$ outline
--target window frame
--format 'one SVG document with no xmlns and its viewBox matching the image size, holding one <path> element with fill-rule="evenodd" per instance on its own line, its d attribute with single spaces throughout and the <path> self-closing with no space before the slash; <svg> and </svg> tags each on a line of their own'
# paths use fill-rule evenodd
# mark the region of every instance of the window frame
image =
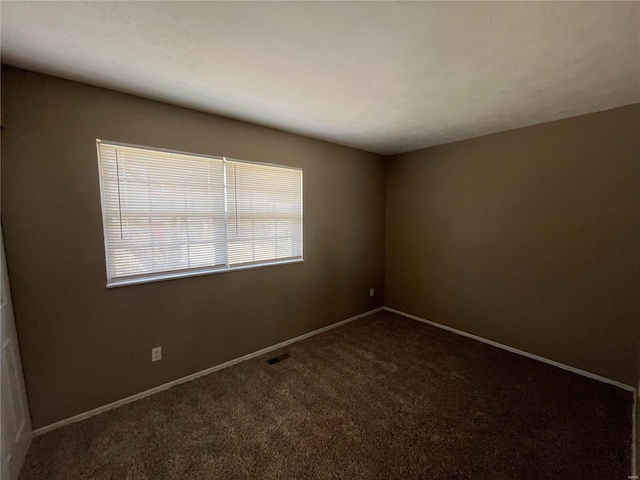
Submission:
<svg viewBox="0 0 640 480">
<path fill-rule="evenodd" d="M 96 143 L 99 179 L 101 211 L 103 231 L 105 270 L 107 279 L 106 288 L 111 288 L 183 278 L 245 270 L 264 267 L 300 263 L 304 263 L 304 171 L 302 167 L 298 167 L 238 159 L 232 157 L 208 155 L 113 141 L 96 139 Z M 198 268 L 186 270 L 174 270 L 165 272 L 144 274 L 117 278 L 112 278 L 109 271 L 109 255 L 108 234 L 106 218 L 106 207 L 100 148 L 101 144 L 118 147 L 134 148 L 165 153 L 198 157 L 232 162 L 287 169 L 300 171 L 300 223 L 301 227 L 300 238 L 300 257 L 268 260 L 234 266 L 230 265 Z M 230 213 L 225 210 L 225 217 Z M 227 171 L 225 165 L 223 172 Z"/>
</svg>

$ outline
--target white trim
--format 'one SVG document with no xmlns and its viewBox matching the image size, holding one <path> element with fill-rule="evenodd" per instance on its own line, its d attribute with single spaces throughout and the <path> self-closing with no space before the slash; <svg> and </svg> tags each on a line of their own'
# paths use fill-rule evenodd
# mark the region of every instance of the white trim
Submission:
<svg viewBox="0 0 640 480">
<path fill-rule="evenodd" d="M 327 331 L 341 326 L 356 320 L 382 311 L 384 307 L 380 307 L 338 322 L 276 344 L 245 355 L 206 369 L 169 382 L 150 389 L 68 418 L 37 429 L 33 431 L 33 438 L 66 425 L 80 421 L 131 402 L 135 401 L 175 386 L 228 367 L 244 361 L 249 360 L 269 352 Z"/>
<path fill-rule="evenodd" d="M 252 161 L 234 158 L 226 156 L 220 156 L 195 153 L 163 148 L 140 145 L 99 139 L 96 139 L 96 141 L 106 145 L 123 147 L 141 150 L 145 150 L 156 151 L 162 153 L 174 154 L 178 155 L 200 157 L 202 158 L 220 160 L 225 159 L 234 162 L 268 166 L 290 169 L 303 170 L 303 167 L 298 167 L 286 165 L 270 163 L 266 162 Z"/>
<path fill-rule="evenodd" d="M 638 474 L 637 463 L 638 459 L 637 458 L 637 428 L 636 424 L 637 420 L 637 414 L 638 396 L 640 396 L 640 385 L 638 388 L 637 394 L 634 394 L 634 401 L 632 406 L 633 410 L 632 415 L 632 478 L 633 477 L 637 478 Z"/>
<path fill-rule="evenodd" d="M 472 334 L 441 324 L 427 320 L 417 316 L 410 314 L 386 306 L 382 309 L 447 331 L 476 340 L 489 345 L 545 363 L 577 374 L 633 392 L 635 397 L 636 388 L 632 386 L 586 371 L 555 361 L 521 350 Z"/>
<path fill-rule="evenodd" d="M 155 282 L 190 277 L 237 271 L 271 266 L 284 265 L 304 262 L 303 257 L 295 257 L 286 259 L 265 261 L 258 263 L 244 264 L 230 267 L 224 266 L 209 268 L 154 274 L 148 274 L 144 276 L 136 277 L 124 277 L 119 280 L 114 280 L 106 284 L 107 289 L 125 286 Z"/>
</svg>

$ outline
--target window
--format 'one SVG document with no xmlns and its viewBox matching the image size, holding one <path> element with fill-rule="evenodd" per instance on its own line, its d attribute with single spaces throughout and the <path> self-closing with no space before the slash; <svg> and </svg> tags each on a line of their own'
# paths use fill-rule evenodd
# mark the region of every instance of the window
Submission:
<svg viewBox="0 0 640 480">
<path fill-rule="evenodd" d="M 200 155 L 196 155 L 107 142 L 97 140 L 107 269 L 107 286 L 114 286 L 302 260 L 303 256 L 302 225 L 302 169 Z"/>
</svg>

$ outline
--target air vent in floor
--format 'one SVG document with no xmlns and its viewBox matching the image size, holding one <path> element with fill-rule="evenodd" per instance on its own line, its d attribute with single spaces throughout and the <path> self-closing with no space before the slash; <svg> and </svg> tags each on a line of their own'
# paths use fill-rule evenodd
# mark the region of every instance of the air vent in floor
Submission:
<svg viewBox="0 0 640 480">
<path fill-rule="evenodd" d="M 268 363 L 272 365 L 280 362 L 281 361 L 288 359 L 290 356 L 287 354 L 283 354 L 281 355 L 267 360 L 267 364 Z"/>
</svg>

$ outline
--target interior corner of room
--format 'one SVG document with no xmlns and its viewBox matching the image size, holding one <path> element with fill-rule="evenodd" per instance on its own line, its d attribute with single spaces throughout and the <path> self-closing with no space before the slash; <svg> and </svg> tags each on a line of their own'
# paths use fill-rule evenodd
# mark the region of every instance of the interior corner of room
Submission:
<svg viewBox="0 0 640 480">
<path fill-rule="evenodd" d="M 473 471 L 496 478 L 599 478 L 608 471 L 635 476 L 640 378 L 640 54 L 639 3 L 579 5 L 400 3 L 363 4 L 360 24 L 356 4 L 193 4 L 181 12 L 168 5 L 47 5 L 2 5 L 3 51 L 1 72 L 2 342 L 3 441 L 2 479 L 75 478 L 308 478 L 417 478 L 431 470 L 437 478 L 472 478 Z M 70 18 L 86 26 L 115 21 L 126 13 L 150 16 L 139 36 L 122 33 L 140 57 L 154 38 L 169 49 L 164 55 L 154 51 L 148 86 L 142 70 L 129 61 L 131 79 L 116 81 L 107 67 L 100 71 L 85 46 L 60 57 L 47 48 L 68 46 L 61 29 Z M 179 53 L 210 35 L 198 17 L 248 21 L 256 38 L 234 33 L 210 54 L 228 68 L 230 83 L 212 74 L 211 65 L 191 66 Z M 469 38 L 494 49 L 494 56 L 474 48 L 486 67 L 461 50 L 474 46 L 448 36 L 435 19 L 459 32 L 474 25 Z M 123 51 L 99 46 L 110 35 L 104 25 L 86 38 L 91 48 L 116 62 Z M 425 47 L 430 60 L 422 65 L 412 42 L 440 40 L 451 53 Z M 415 94 L 404 90 L 389 72 L 402 65 Z M 301 22 L 275 33 L 266 26 L 291 15 Z M 354 33 L 330 38 L 322 25 Z M 222 45 L 244 55 L 245 64 L 225 54 Z M 177 34 L 169 40 L 155 30 L 169 25 Z M 511 44 L 513 24 L 522 26 L 522 38 Z M 451 78 L 427 69 L 429 63 L 452 72 Z M 77 461 L 84 455 L 93 459 L 101 447 L 109 459 Z M 406 54 L 405 61 L 384 46 L 390 42 Z M 376 449 L 374 438 L 385 438 L 387 455 Z M 129 450 L 117 446 L 130 427 Z M 361 54 L 363 65 L 349 64 L 348 55 Z M 500 458 L 512 445 L 512 462 Z M 298 67 L 300 82 L 287 82 Z M 389 68 L 371 73 L 376 61 Z M 437 33 L 418 33 L 427 24 Z"/>
</svg>

